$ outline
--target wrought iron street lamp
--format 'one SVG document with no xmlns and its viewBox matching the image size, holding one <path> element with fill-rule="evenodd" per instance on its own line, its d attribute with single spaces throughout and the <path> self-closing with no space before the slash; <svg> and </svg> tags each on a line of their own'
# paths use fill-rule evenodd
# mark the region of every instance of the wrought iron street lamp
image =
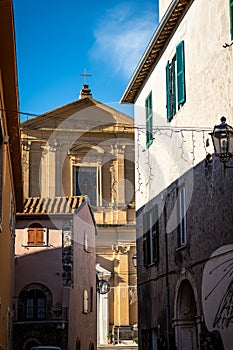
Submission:
<svg viewBox="0 0 233 350">
<path fill-rule="evenodd" d="M 110 286 L 109 282 L 103 279 L 100 279 L 100 281 L 97 277 L 97 292 L 100 294 L 107 294 L 110 290 Z"/>
<path fill-rule="evenodd" d="M 211 135 L 214 147 L 215 154 L 219 157 L 220 161 L 224 163 L 224 168 L 233 168 L 233 166 L 228 165 L 226 164 L 233 155 L 233 128 L 229 125 L 226 122 L 226 118 L 223 116 L 221 119 L 221 124 L 215 126 L 213 132 L 209 134 Z"/>
</svg>

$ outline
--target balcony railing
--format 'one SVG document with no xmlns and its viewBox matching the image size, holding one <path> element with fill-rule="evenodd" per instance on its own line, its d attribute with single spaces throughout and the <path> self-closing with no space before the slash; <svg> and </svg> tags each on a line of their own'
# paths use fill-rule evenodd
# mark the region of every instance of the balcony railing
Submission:
<svg viewBox="0 0 233 350">
<path fill-rule="evenodd" d="M 68 307 L 64 307 L 56 305 L 55 306 L 48 308 L 43 307 L 39 306 L 35 307 L 28 307 L 24 306 L 16 308 L 15 311 L 14 317 L 14 321 L 19 322 L 17 321 L 29 322 L 34 321 L 32 322 L 48 321 L 57 320 L 68 321 Z"/>
</svg>

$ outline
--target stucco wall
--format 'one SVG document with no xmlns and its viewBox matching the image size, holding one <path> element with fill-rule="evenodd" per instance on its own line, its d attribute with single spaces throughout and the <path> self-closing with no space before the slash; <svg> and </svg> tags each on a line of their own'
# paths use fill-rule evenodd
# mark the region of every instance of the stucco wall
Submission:
<svg viewBox="0 0 233 350">
<path fill-rule="evenodd" d="M 89 208 L 86 204 L 74 217 L 74 256 L 79 257 L 73 263 L 74 284 L 70 296 L 70 304 L 72 307 L 69 313 L 69 341 L 68 348 L 71 349 L 75 348 L 77 340 L 80 340 L 81 348 L 88 349 L 91 343 L 92 343 L 95 349 L 97 336 L 96 331 L 96 268 L 95 245 L 95 236 L 96 232 L 93 223 Z M 86 289 L 88 296 L 87 309 L 85 313 L 84 306 L 84 292 Z"/>
<path fill-rule="evenodd" d="M 137 209 L 156 196 L 173 181 L 178 178 L 191 167 L 199 163 L 206 156 L 206 152 L 212 153 L 213 149 L 210 139 L 210 146 L 206 149 L 206 139 L 210 138 L 208 132 L 212 130 L 214 125 L 220 123 L 220 116 L 225 115 L 229 124 L 233 124 L 232 111 L 232 78 L 233 74 L 232 53 L 232 48 L 223 48 L 224 43 L 230 43 L 230 26 L 229 1 L 207 1 L 195 0 L 179 25 L 164 51 L 158 63 L 155 67 L 140 94 L 135 105 L 135 123 L 138 127 L 138 134 L 134 137 L 137 143 L 135 151 L 136 177 L 136 199 Z M 186 101 L 169 124 L 166 119 L 166 65 L 175 55 L 176 45 L 184 39 L 185 55 L 185 67 Z M 152 90 L 154 138 L 153 143 L 147 151 L 146 147 L 145 124 L 145 99 Z M 193 129 L 174 132 L 168 129 L 164 130 L 161 126 L 166 128 L 173 127 L 184 129 L 187 127 Z"/>
<path fill-rule="evenodd" d="M 18 220 L 17 223 L 15 251 L 16 256 L 15 275 L 15 291 L 14 295 L 18 297 L 21 290 L 26 286 L 32 283 L 39 283 L 48 287 L 52 293 L 53 297 L 53 306 L 57 303 L 63 304 L 63 297 L 62 293 L 63 289 L 62 278 L 62 231 L 56 228 L 54 224 L 48 220 L 28 219 L 30 220 Z M 39 223 L 47 229 L 48 240 L 48 244 L 43 247 L 30 247 L 27 245 L 28 233 L 28 227 L 33 223 Z M 62 224 L 62 220 L 60 224 L 57 222 L 58 227 Z"/>
</svg>

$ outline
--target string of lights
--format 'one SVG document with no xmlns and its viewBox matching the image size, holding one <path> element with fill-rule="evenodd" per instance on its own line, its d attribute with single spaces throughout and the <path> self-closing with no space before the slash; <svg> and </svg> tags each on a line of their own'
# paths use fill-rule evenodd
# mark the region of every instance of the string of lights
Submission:
<svg viewBox="0 0 233 350">
<path fill-rule="evenodd" d="M 64 121 L 68 119 L 70 123 L 71 122 L 80 123 L 84 123 L 87 125 L 91 125 L 103 127 L 111 126 L 111 123 L 104 125 L 106 124 L 101 125 L 97 125 L 97 122 L 88 120 L 69 117 L 66 116 L 62 117 L 57 115 L 46 113 L 48 114 L 38 114 L 26 112 L 8 110 L 6 109 L 0 108 L 0 110 L 6 112 L 15 113 L 18 115 L 23 115 L 27 117 L 27 120 L 23 122 L 21 127 L 24 130 L 28 129 L 35 130 L 39 129 L 43 124 L 37 124 L 36 128 L 31 125 L 26 126 L 32 119 L 36 117 L 40 117 L 43 122 L 46 119 L 58 121 Z M 190 131 L 190 132 L 194 131 L 195 132 L 212 131 L 212 127 L 204 126 L 184 126 L 160 125 L 156 125 L 151 128 L 154 132 L 160 132 L 161 135 L 163 131 L 169 131 L 170 133 L 170 137 L 172 137 L 172 133 L 175 132 Z M 123 132 L 129 129 L 133 129 L 146 130 L 146 124 L 141 124 L 135 125 L 127 124 L 129 125 L 119 123 L 118 125 L 114 125 L 114 127 L 119 129 L 123 128 Z M 62 132 L 67 130 L 62 128 Z M 164 133 L 163 135 L 169 136 L 169 135 Z M 49 130 L 54 128 L 46 128 Z M 60 130 L 57 128 L 56 126 L 56 130 Z M 31 119 L 28 117 L 33 117 Z"/>
</svg>

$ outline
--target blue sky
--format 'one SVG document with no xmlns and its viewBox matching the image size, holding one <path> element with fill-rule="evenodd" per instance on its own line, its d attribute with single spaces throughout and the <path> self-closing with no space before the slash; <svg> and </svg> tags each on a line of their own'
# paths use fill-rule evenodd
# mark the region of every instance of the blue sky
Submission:
<svg viewBox="0 0 233 350">
<path fill-rule="evenodd" d="M 13 0 L 15 23 L 17 59 L 20 105 L 20 111 L 35 114 L 40 114 L 76 100 L 82 87 L 84 80 L 80 75 L 86 67 L 87 74 L 92 74 L 92 77 L 87 77 L 87 82 L 92 90 L 93 98 L 103 103 L 110 104 L 116 108 L 121 97 L 139 60 L 151 38 L 158 22 L 158 9 L 157 0 L 149 1 L 140 0 L 130 1 L 120 1 L 102 0 L 98 1 L 58 0 Z"/>
</svg>

